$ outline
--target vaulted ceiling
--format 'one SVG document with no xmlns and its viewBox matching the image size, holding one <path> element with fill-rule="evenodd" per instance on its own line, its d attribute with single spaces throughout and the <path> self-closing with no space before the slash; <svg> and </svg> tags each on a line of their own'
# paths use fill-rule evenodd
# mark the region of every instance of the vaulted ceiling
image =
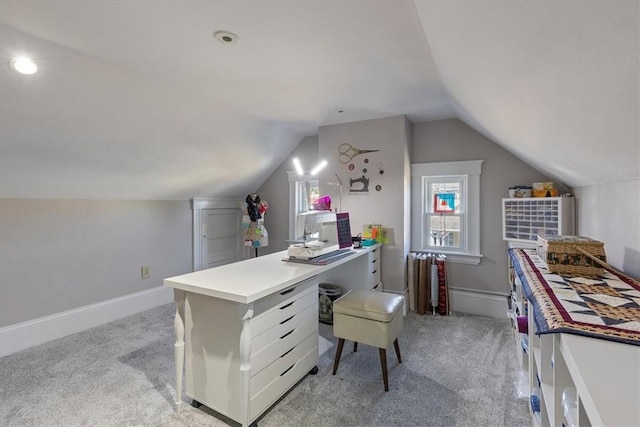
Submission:
<svg viewBox="0 0 640 427">
<path fill-rule="evenodd" d="M 486 1 L 163 1 L 47 1 L 1 0 L 0 9 L 0 198 L 183 199 L 202 196 L 235 196 L 256 190 L 304 136 L 317 134 L 319 126 L 403 114 L 415 122 L 457 117 L 558 181 L 574 187 L 638 179 L 640 175 L 639 5 L 637 1 Z M 27 77 L 8 68 L 11 58 L 29 54 L 37 63 L 40 71 Z M 227 30 L 239 35 L 238 43 L 224 46 L 213 38 L 214 31 Z"/>
</svg>

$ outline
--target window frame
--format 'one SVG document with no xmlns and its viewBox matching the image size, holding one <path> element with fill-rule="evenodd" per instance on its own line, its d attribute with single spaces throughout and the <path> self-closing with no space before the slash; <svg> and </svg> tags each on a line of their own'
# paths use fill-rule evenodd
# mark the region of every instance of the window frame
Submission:
<svg viewBox="0 0 640 427">
<path fill-rule="evenodd" d="M 411 197 L 412 201 L 411 216 L 411 251 L 419 252 L 444 253 L 451 262 L 478 265 L 483 256 L 480 252 L 480 180 L 482 160 L 411 164 Z M 427 203 L 431 203 L 431 200 L 427 200 L 429 194 L 428 183 L 441 178 L 458 178 L 462 176 L 464 183 L 461 200 L 465 219 L 461 223 L 461 229 L 464 225 L 464 230 L 459 249 L 448 247 L 430 245 L 429 237 L 426 233 Z"/>
<path fill-rule="evenodd" d="M 295 224 L 297 212 L 296 213 L 297 205 L 296 200 L 298 183 L 303 182 L 317 181 L 320 182 L 318 176 L 308 174 L 300 175 L 295 171 L 287 171 L 289 186 L 289 240 L 294 240 L 298 236 L 295 236 Z"/>
<path fill-rule="evenodd" d="M 457 251 L 464 250 L 467 246 L 467 228 L 466 223 L 467 219 L 466 208 L 467 203 L 465 198 L 467 193 L 467 175 L 448 175 L 446 176 L 433 176 L 423 177 L 423 188 L 425 192 L 425 205 L 428 203 L 429 208 L 425 207 L 424 217 L 423 238 L 423 242 L 427 242 L 426 249 L 434 252 L 439 251 L 444 248 L 448 250 Z M 448 246 L 440 246 L 431 243 L 432 236 L 430 234 L 432 222 L 432 218 L 437 216 L 454 217 L 458 217 L 460 239 L 458 247 Z M 458 184 L 461 197 L 458 203 L 459 213 L 443 214 L 438 215 L 438 212 L 432 212 L 434 197 L 437 193 L 433 193 L 432 184 Z"/>
</svg>

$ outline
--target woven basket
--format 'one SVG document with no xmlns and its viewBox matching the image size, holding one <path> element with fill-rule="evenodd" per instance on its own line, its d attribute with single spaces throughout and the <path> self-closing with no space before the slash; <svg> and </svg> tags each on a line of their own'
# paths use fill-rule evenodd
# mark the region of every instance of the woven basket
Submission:
<svg viewBox="0 0 640 427">
<path fill-rule="evenodd" d="M 542 260 L 546 262 L 548 270 L 553 273 L 558 273 L 575 275 L 580 276 L 596 276 L 604 274 L 604 268 L 595 261 L 586 255 L 578 251 L 575 247 L 579 247 L 602 261 L 606 263 L 606 256 L 603 243 L 589 238 L 578 236 L 538 236 L 537 245 L 537 253 Z"/>
</svg>

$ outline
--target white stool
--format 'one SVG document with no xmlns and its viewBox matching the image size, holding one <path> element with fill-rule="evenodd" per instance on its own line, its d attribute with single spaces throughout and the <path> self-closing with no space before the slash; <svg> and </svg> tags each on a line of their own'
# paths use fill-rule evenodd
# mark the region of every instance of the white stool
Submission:
<svg viewBox="0 0 640 427">
<path fill-rule="evenodd" d="M 354 341 L 354 352 L 357 352 L 357 343 L 378 347 L 380 356 L 385 391 L 388 391 L 388 381 L 386 355 L 386 350 L 393 342 L 399 364 L 402 363 L 397 337 L 401 331 L 403 323 L 402 307 L 404 296 L 380 292 L 359 290 L 352 290 L 333 302 L 333 311 L 334 319 L 333 330 L 334 334 L 339 340 L 334 362 L 333 375 L 336 374 L 345 340 Z"/>
</svg>

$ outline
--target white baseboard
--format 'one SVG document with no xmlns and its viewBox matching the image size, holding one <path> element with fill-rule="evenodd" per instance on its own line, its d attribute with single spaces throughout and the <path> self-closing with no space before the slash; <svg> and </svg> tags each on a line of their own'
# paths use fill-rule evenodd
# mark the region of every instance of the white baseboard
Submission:
<svg viewBox="0 0 640 427">
<path fill-rule="evenodd" d="M 173 301 L 173 289 L 161 286 L 147 290 L 71 310 L 0 328 L 0 357 L 4 356 L 75 333 L 169 303 Z"/>
<path fill-rule="evenodd" d="M 460 288 L 449 288 L 450 306 L 450 311 L 460 312 L 498 318 L 507 318 L 507 302 L 506 295 L 495 294 Z"/>
</svg>

